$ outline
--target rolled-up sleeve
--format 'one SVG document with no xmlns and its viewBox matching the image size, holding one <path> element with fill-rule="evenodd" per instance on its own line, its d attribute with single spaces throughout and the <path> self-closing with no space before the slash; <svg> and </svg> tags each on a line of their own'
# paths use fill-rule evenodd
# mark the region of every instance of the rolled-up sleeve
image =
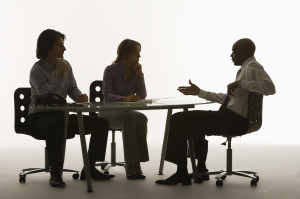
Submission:
<svg viewBox="0 0 300 199">
<path fill-rule="evenodd" d="M 249 73 L 248 77 L 250 77 L 250 79 L 248 80 L 242 80 L 241 83 L 241 88 L 243 88 L 252 92 L 254 92 L 265 95 L 272 95 L 276 93 L 275 84 L 274 86 L 273 82 L 269 76 L 265 71 L 264 69 L 259 67 L 254 64 L 252 66 L 247 69 L 247 73 Z"/>
<path fill-rule="evenodd" d="M 226 94 L 222 93 L 218 93 L 206 91 L 202 89 L 200 89 L 198 96 L 199 97 L 203 99 L 205 99 L 209 101 L 216 102 L 222 104 L 224 101 L 226 97 Z"/>
</svg>

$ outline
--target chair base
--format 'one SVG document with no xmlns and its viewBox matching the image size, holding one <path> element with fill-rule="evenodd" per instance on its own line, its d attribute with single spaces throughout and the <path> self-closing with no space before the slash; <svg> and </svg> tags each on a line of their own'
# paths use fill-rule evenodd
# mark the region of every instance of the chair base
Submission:
<svg viewBox="0 0 300 199">
<path fill-rule="evenodd" d="M 221 170 L 217 171 L 212 171 L 204 173 L 200 173 L 196 175 L 200 177 L 203 175 L 218 175 L 214 178 L 218 181 L 216 181 L 216 186 L 220 187 L 223 186 L 223 180 L 225 180 L 227 176 L 235 175 L 238 176 L 250 178 L 252 179 L 250 185 L 256 187 L 257 185 L 258 180 L 259 182 L 259 177 L 256 172 L 250 171 L 234 171 Z"/>
<path fill-rule="evenodd" d="M 26 181 L 26 175 L 31 174 L 45 172 L 50 172 L 50 169 L 48 168 L 26 168 L 28 169 L 23 169 L 21 173 L 19 175 L 19 182 L 21 183 L 25 183 Z M 79 177 L 79 171 L 68 169 L 63 169 L 63 172 L 74 172 L 73 176 L 72 174 L 73 179 L 78 179 Z"/>
<path fill-rule="evenodd" d="M 123 166 L 124 168 L 126 163 L 124 162 L 114 162 L 116 163 L 110 162 L 103 162 L 101 163 L 96 163 L 95 166 L 100 166 L 101 168 L 104 172 L 104 174 L 109 174 L 109 171 L 108 170 L 112 167 L 119 166 Z"/>
</svg>

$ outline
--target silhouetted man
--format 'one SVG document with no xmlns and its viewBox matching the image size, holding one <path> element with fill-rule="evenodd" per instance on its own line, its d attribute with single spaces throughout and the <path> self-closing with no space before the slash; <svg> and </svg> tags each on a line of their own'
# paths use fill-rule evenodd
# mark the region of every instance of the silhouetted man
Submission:
<svg viewBox="0 0 300 199">
<path fill-rule="evenodd" d="M 35 103 L 35 95 L 43 95 L 49 92 L 58 94 L 66 99 L 67 95 L 75 101 L 78 102 L 87 102 L 89 97 L 85 94 L 82 94 L 78 88 L 73 74 L 71 66 L 63 57 L 64 52 L 66 49 L 64 43 L 65 35 L 55 30 L 47 29 L 40 34 L 37 43 L 36 57 L 40 60 L 35 63 L 30 72 L 31 98 L 31 102 L 30 107 L 34 107 Z M 54 187 L 64 187 L 65 184 L 62 178 L 62 168 L 64 160 L 63 156 L 64 130 L 64 116 L 63 112 L 58 112 L 54 111 L 48 112 L 38 112 L 34 109 L 30 109 L 29 114 L 31 128 L 34 134 L 40 134 L 46 138 L 46 145 L 51 169 L 50 172 L 51 175 L 49 184 Z M 88 155 L 92 178 L 98 180 L 107 180 L 115 176 L 111 175 L 105 175 L 103 174 L 95 168 L 95 161 L 104 161 L 108 132 L 108 121 L 98 117 L 83 116 L 85 132 L 91 134 Z M 70 115 L 68 125 L 68 137 L 71 137 L 79 133 L 77 119 L 76 115 Z M 84 168 L 81 173 L 80 180 L 86 180 Z"/>
<path fill-rule="evenodd" d="M 208 143 L 204 135 L 217 135 L 221 132 L 228 132 L 232 135 L 238 135 L 245 130 L 247 123 L 248 99 L 249 92 L 254 92 L 265 95 L 271 95 L 275 93 L 275 87 L 271 79 L 262 66 L 256 60 L 254 56 L 256 45 L 249 39 L 241 39 L 233 44 L 231 57 L 234 65 L 241 66 L 236 78 L 233 83 L 228 84 L 227 89 L 227 94 L 210 92 L 201 89 L 189 80 L 190 87 L 181 86 L 177 89 L 185 95 L 197 95 L 201 98 L 222 104 L 218 111 L 194 111 L 175 113 L 171 118 L 170 131 L 169 135 L 165 160 L 177 164 L 177 172 L 165 180 L 160 180 L 156 181 L 157 184 L 172 185 L 180 183 L 184 185 L 191 185 L 191 180 L 187 170 L 187 140 L 190 136 L 194 136 L 195 153 L 198 160 L 197 167 L 197 172 L 203 173 L 208 171 L 205 164 L 207 153 Z M 204 180 L 208 180 L 209 176 L 204 176 Z"/>
</svg>

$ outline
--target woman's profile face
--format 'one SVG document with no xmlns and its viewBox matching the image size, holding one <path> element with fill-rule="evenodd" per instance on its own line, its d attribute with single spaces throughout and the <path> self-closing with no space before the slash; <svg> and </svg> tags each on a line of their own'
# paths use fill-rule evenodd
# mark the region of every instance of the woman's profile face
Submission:
<svg viewBox="0 0 300 199">
<path fill-rule="evenodd" d="M 136 44 L 136 46 L 135 50 L 126 57 L 126 59 L 130 64 L 134 65 L 138 63 L 139 63 L 139 61 L 141 49 L 140 45 Z"/>
</svg>

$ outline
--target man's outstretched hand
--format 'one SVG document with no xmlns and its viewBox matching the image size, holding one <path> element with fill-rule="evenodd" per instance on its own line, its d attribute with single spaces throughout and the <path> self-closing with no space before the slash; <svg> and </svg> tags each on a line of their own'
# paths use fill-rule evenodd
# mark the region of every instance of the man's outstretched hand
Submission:
<svg viewBox="0 0 300 199">
<path fill-rule="evenodd" d="M 187 86 L 182 86 L 178 87 L 178 89 L 177 90 L 185 95 L 198 95 L 200 90 L 198 86 L 192 83 L 190 79 L 189 82 L 190 86 L 186 87 Z"/>
</svg>

